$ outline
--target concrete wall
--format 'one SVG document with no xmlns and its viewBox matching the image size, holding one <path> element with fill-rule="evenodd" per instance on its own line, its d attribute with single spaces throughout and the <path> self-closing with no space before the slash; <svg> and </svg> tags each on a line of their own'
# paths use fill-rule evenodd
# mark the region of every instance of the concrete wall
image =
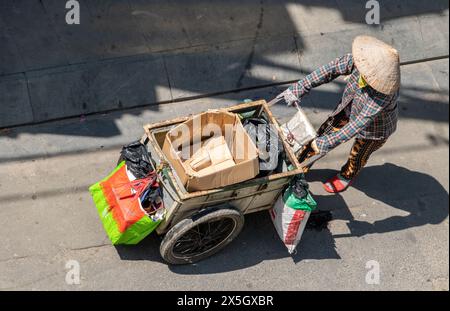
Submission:
<svg viewBox="0 0 450 311">
<path fill-rule="evenodd" d="M 282 0 L 201 1 L 179 0 L 158 1 L 144 0 L 116 1 L 111 0 L 81 1 L 81 25 L 66 25 L 64 1 L 50 0 L 5 0 L 0 3 L 0 128 L 92 113 L 147 105 L 251 87 L 268 85 L 298 79 L 316 67 L 350 50 L 352 39 L 358 34 L 371 34 L 392 44 L 399 49 L 403 63 L 448 55 L 449 44 L 448 23 L 448 1 L 435 1 L 391 0 L 381 4 L 381 25 L 374 27 L 366 24 L 364 2 L 353 0 L 286 1 Z"/>
</svg>

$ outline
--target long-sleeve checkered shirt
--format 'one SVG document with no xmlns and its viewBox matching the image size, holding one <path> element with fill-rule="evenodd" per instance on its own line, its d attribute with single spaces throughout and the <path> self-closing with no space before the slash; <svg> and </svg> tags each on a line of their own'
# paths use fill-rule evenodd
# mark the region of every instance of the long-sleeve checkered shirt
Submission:
<svg viewBox="0 0 450 311">
<path fill-rule="evenodd" d="M 321 153 L 326 153 L 340 144 L 345 142 L 354 137 L 377 140 L 385 140 L 396 130 L 398 117 L 398 107 L 397 102 L 398 96 L 398 92 L 393 95 L 385 95 L 378 92 L 369 86 L 360 89 L 358 82 L 360 77 L 360 74 L 354 63 L 352 54 L 347 54 L 318 69 L 290 87 L 291 91 L 299 98 L 305 95 L 313 88 L 333 80 L 342 75 L 349 75 L 348 82 L 346 86 L 341 100 L 330 116 L 334 116 L 344 110 L 349 118 L 349 122 L 340 130 L 317 138 L 316 143 Z"/>
</svg>

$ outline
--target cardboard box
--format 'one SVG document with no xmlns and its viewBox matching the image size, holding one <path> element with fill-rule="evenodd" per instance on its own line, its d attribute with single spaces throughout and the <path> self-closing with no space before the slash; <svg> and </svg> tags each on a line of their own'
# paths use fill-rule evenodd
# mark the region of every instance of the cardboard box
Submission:
<svg viewBox="0 0 450 311">
<path fill-rule="evenodd" d="M 189 192 L 218 188 L 252 179 L 259 174 L 258 150 L 243 127 L 238 116 L 229 112 L 217 110 L 213 110 L 194 116 L 184 123 L 179 125 L 167 133 L 163 146 L 163 152 L 171 165 Z"/>
</svg>

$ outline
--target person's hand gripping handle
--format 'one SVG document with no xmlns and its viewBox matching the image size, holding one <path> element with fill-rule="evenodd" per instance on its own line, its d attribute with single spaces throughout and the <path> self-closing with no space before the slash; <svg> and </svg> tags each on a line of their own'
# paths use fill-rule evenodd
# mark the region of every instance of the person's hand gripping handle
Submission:
<svg viewBox="0 0 450 311">
<path fill-rule="evenodd" d="M 292 91 L 291 87 L 290 87 L 278 95 L 271 101 L 267 105 L 272 106 L 283 99 L 286 102 L 287 106 L 293 106 L 297 108 L 299 108 L 301 99 Z"/>
</svg>

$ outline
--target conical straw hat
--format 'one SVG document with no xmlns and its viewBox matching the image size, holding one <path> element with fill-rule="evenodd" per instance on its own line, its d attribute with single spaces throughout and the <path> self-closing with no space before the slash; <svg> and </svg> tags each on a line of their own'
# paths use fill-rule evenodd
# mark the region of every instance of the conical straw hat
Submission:
<svg viewBox="0 0 450 311">
<path fill-rule="evenodd" d="M 381 93 L 388 95 L 395 93 L 400 87 L 400 79 L 401 81 L 399 52 L 391 46 L 373 37 L 367 36 L 359 36 L 354 39 L 352 50 L 354 61 L 357 68 L 365 80 L 372 88 Z"/>
</svg>

